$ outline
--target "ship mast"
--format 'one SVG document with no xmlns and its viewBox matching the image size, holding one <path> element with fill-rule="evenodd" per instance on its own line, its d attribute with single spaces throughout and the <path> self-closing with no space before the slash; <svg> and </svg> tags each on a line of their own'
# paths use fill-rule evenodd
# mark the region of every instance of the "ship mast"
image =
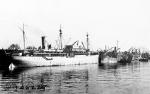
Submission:
<svg viewBox="0 0 150 94">
<path fill-rule="evenodd" d="M 86 42 L 87 40 L 87 51 L 89 51 L 89 37 L 88 32 L 86 36 L 87 38 Z"/>
<path fill-rule="evenodd" d="M 24 27 L 24 23 L 23 25 L 23 31 L 22 29 L 23 33 L 23 39 L 24 51 L 25 49 L 25 36 Z"/>
<path fill-rule="evenodd" d="M 62 41 L 62 35 L 61 24 L 60 25 L 59 35 L 60 39 L 60 49 L 64 48 L 61 46 L 63 46 Z"/>
</svg>

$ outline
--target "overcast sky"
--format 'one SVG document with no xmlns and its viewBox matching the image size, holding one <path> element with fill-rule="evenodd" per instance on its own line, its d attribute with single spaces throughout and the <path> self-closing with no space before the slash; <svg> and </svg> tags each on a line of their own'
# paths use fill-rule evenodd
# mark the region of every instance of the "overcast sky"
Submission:
<svg viewBox="0 0 150 94">
<path fill-rule="evenodd" d="M 150 0 L 0 0 L 0 48 L 7 48 L 10 44 L 14 43 L 18 43 L 22 48 L 23 46 L 22 37 L 22 33 L 18 27 L 22 28 L 22 24 L 25 23 L 25 29 L 26 35 L 27 45 L 34 45 L 36 46 L 41 45 L 41 36 L 44 35 L 46 36 L 47 42 L 52 43 L 53 46 L 56 45 L 56 40 L 58 39 L 59 31 L 60 24 L 62 24 L 62 28 L 63 34 L 64 44 L 71 43 L 78 40 L 85 42 L 86 38 L 87 31 L 89 34 L 90 42 L 90 46 L 92 49 L 96 49 L 100 48 L 104 49 L 105 45 L 110 47 L 116 45 L 116 41 L 119 40 L 119 47 L 125 51 L 131 47 L 141 47 L 150 48 L 150 37 L 149 39 L 150 33 Z"/>
</svg>

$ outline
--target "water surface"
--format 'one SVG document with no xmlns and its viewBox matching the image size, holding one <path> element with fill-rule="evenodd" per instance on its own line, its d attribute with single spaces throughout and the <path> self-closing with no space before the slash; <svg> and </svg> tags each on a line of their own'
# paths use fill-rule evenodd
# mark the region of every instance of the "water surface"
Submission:
<svg viewBox="0 0 150 94">
<path fill-rule="evenodd" d="M 148 62 L 143 63 L 141 62 L 134 63 L 125 65 L 107 66 L 99 66 L 96 64 L 83 65 L 69 66 L 46 67 L 41 67 L 25 69 L 15 69 L 14 71 L 4 70 L 0 70 L 0 92 L 3 94 L 10 94 L 8 93 L 15 94 L 149 94 L 150 90 L 150 63 Z"/>
</svg>

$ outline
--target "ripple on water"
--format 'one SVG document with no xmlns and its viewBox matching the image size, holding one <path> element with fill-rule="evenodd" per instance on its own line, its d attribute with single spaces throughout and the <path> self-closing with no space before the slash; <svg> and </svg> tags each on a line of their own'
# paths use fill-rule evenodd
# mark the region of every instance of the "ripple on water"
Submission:
<svg viewBox="0 0 150 94">
<path fill-rule="evenodd" d="M 84 65 L 74 66 L 49 67 L 41 67 L 26 69 L 23 71 L 18 71 L 14 73 L 6 70 L 2 70 L 4 71 L 0 73 L 0 91 L 4 94 L 12 93 L 15 94 L 21 94 L 19 93 L 27 94 L 25 93 L 32 94 L 51 94 L 49 93 L 56 94 L 111 94 L 148 94 L 150 91 L 150 63 L 136 63 L 132 64 L 124 65 L 120 65 L 113 67 L 114 66 L 108 67 L 110 66 L 102 67 L 98 67 L 97 64 Z"/>
</svg>

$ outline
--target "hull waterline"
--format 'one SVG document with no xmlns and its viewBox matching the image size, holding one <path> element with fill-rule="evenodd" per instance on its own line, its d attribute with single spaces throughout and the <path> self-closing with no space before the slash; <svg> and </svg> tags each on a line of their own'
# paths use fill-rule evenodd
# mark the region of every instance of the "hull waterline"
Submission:
<svg viewBox="0 0 150 94">
<path fill-rule="evenodd" d="M 57 66 L 72 65 L 78 65 L 87 64 L 98 63 L 98 55 L 90 55 L 92 56 L 88 55 L 90 56 L 82 55 L 78 55 L 80 56 L 70 57 L 52 57 L 48 56 L 50 57 L 35 56 L 15 56 L 12 58 L 18 62 L 14 62 L 13 64 L 18 67 L 33 67 L 48 66 Z"/>
</svg>

